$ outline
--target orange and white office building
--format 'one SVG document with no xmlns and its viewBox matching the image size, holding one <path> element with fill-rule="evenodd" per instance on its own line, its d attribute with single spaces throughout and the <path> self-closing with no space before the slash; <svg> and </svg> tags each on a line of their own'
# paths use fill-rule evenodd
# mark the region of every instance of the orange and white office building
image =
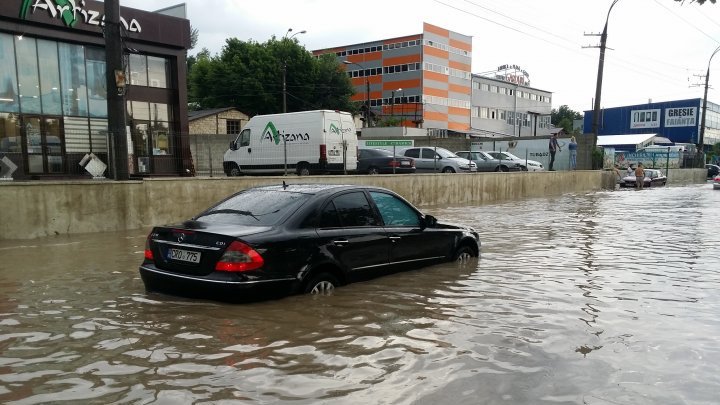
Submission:
<svg viewBox="0 0 720 405">
<path fill-rule="evenodd" d="M 353 100 L 369 106 L 371 126 L 379 121 L 392 119 L 403 126 L 423 128 L 451 132 L 466 133 L 471 130 L 472 75 L 471 71 L 472 49 L 472 37 L 429 24 L 424 22 L 422 34 L 412 35 L 313 51 L 315 57 L 332 52 L 345 67 L 356 90 Z"/>
</svg>

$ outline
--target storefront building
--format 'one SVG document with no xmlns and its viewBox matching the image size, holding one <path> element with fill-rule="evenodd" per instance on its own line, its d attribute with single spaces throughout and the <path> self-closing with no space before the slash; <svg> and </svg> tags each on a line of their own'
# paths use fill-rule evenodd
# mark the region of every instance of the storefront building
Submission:
<svg viewBox="0 0 720 405">
<path fill-rule="evenodd" d="M 113 164 L 112 135 L 108 133 L 107 82 L 103 30 L 104 3 L 95 1 L 3 0 L 0 5 L 0 159 L 6 157 L 18 167 L 12 177 L 17 179 L 83 178 L 88 175 L 78 163 L 88 154 L 92 153 L 105 163 Z M 192 171 L 187 140 L 178 134 L 188 134 L 186 75 L 186 51 L 190 45 L 190 27 L 188 19 L 122 7 L 120 12 L 123 29 L 123 49 L 126 80 L 124 95 L 126 102 L 126 133 L 118 135 L 128 138 L 128 170 L 131 176 L 186 175 Z"/>
<path fill-rule="evenodd" d="M 654 134 L 667 138 L 674 143 L 699 144 L 701 131 L 703 99 L 698 98 L 694 99 L 677 100 L 601 109 L 599 135 L 642 134 Z M 720 105 L 708 101 L 706 109 L 705 129 L 702 140 L 704 151 L 720 141 Z M 584 115 L 584 133 L 593 133 L 593 110 L 587 110 Z"/>
</svg>

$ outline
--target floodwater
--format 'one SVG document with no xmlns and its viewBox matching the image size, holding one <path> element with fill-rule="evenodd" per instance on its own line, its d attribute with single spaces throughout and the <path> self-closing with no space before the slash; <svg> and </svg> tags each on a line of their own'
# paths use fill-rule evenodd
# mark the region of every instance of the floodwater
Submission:
<svg viewBox="0 0 720 405">
<path fill-rule="evenodd" d="M 720 230 L 720 192 L 704 184 L 684 187 L 610 191 L 527 200 L 476 207 L 437 208 L 425 210 L 443 219 L 472 225 L 482 232 L 482 257 L 466 266 L 446 264 L 342 287 L 331 297 L 299 296 L 253 304 L 230 304 L 191 300 L 145 292 L 137 271 L 147 231 L 110 233 L 0 242 L 0 404 L 72 403 L 113 404 L 609 404 L 717 404 L 720 400 Z"/>
</svg>

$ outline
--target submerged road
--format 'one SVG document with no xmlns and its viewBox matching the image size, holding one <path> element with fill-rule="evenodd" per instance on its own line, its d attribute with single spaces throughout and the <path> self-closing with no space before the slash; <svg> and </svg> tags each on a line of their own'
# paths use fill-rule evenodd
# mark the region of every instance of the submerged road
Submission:
<svg viewBox="0 0 720 405">
<path fill-rule="evenodd" d="M 445 264 L 342 287 L 331 297 L 296 296 L 274 301 L 242 305 L 183 299 L 144 291 L 138 272 L 147 230 L 0 242 L 0 404 L 84 403 L 237 404 L 261 403 L 340 404 L 716 404 L 720 394 L 720 252 L 720 193 L 707 184 L 680 187 L 609 191 L 533 199 L 471 207 L 437 207 L 424 210 L 444 220 L 472 225 L 482 233 L 482 256 L 468 265 Z"/>
</svg>

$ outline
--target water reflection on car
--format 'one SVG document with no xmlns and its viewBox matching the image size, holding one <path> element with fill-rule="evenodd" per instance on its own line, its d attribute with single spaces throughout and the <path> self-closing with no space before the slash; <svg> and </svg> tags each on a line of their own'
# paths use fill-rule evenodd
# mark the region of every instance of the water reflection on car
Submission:
<svg viewBox="0 0 720 405">
<path fill-rule="evenodd" d="M 480 242 L 478 233 L 469 227 L 439 223 L 432 215 L 425 215 L 398 194 L 384 188 L 348 185 L 283 185 L 249 188 L 224 200 L 191 219 L 181 223 L 153 228 L 146 241 L 145 256 L 139 270 L 147 290 L 165 291 L 179 295 L 200 296 L 223 300 L 263 299 L 298 293 L 323 294 L 347 283 L 447 261 L 465 262 L 479 255 Z"/>
</svg>

